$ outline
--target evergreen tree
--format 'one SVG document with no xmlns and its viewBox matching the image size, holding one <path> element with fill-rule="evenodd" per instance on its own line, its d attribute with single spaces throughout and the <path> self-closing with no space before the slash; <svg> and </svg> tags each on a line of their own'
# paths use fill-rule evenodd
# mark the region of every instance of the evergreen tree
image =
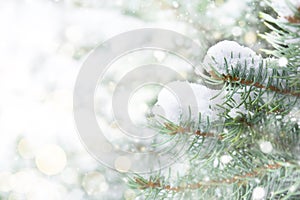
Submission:
<svg viewBox="0 0 300 200">
<path fill-rule="evenodd" d="M 162 118 L 157 114 L 152 124 L 160 133 L 170 139 L 188 143 L 188 147 L 179 161 L 179 165 L 170 166 L 168 170 L 164 170 L 150 175 L 135 175 L 130 177 L 129 185 L 139 191 L 141 199 L 300 199 L 300 128 L 299 113 L 300 79 L 299 69 L 300 65 L 300 2 L 296 0 L 292 1 L 267 1 L 268 5 L 275 10 L 277 17 L 264 13 L 260 13 L 261 20 L 270 30 L 261 35 L 273 48 L 263 50 L 270 56 L 264 58 L 250 49 L 232 41 L 223 41 L 216 44 L 209 49 L 201 65 L 203 70 L 196 72 L 202 80 L 202 85 L 185 82 L 178 82 L 170 83 L 178 87 L 183 84 L 189 85 L 195 94 L 198 105 L 206 105 L 202 108 L 190 108 L 181 112 L 168 105 L 170 101 L 165 99 L 166 91 L 161 91 L 156 105 L 164 108 L 166 115 Z"/>
</svg>

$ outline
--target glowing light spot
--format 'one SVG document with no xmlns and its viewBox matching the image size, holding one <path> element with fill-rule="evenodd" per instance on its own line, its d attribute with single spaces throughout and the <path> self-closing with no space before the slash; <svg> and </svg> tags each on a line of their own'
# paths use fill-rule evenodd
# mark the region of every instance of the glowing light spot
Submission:
<svg viewBox="0 0 300 200">
<path fill-rule="evenodd" d="M 130 189 L 129 189 L 125 191 L 124 196 L 125 200 L 134 200 L 136 198 L 136 194 L 135 191 L 134 191 Z"/>
<path fill-rule="evenodd" d="M 37 152 L 35 161 L 36 163 L 37 168 L 42 172 L 47 175 L 55 175 L 61 172 L 65 167 L 67 163 L 67 159 L 66 154 L 62 148 L 56 145 L 46 145 L 41 149 Z"/>
<path fill-rule="evenodd" d="M 255 32 L 249 32 L 245 34 L 244 39 L 246 43 L 246 44 L 250 45 L 254 44 L 257 40 L 257 37 Z"/>
<path fill-rule="evenodd" d="M 222 36 L 223 35 L 219 32 L 215 32 L 214 31 L 213 36 L 215 39 L 220 39 Z"/>
<path fill-rule="evenodd" d="M 32 144 L 26 139 L 21 139 L 18 144 L 17 148 L 18 152 L 22 158 L 26 159 L 30 159 L 34 158 L 34 148 Z"/>
<path fill-rule="evenodd" d="M 272 144 L 271 143 L 267 141 L 264 141 L 260 143 L 260 148 L 262 152 L 267 154 L 272 152 L 273 148 Z"/>
<path fill-rule="evenodd" d="M 174 1 L 173 0 L 172 5 L 174 8 L 178 8 L 179 7 L 179 3 L 176 1 Z"/>
<path fill-rule="evenodd" d="M 218 159 L 216 158 L 213 163 L 213 167 L 215 168 L 218 167 L 219 163 Z"/>
<path fill-rule="evenodd" d="M 223 4 L 224 2 L 224 0 L 216 0 L 215 3 L 218 7 L 219 6 Z"/>
<path fill-rule="evenodd" d="M 129 160 L 130 159 L 124 156 L 121 156 L 119 157 L 115 160 L 115 166 L 116 170 L 120 171 L 121 172 L 126 172 L 130 169 L 131 165 L 131 161 Z"/>
<path fill-rule="evenodd" d="M 97 195 L 101 193 L 106 191 L 108 188 L 108 186 L 105 180 L 105 178 L 101 173 L 97 172 L 91 172 L 87 174 L 83 177 L 82 186 L 88 195 Z"/>
<path fill-rule="evenodd" d="M 232 30 L 232 34 L 235 36 L 240 36 L 242 33 L 242 29 L 241 28 L 236 26 L 236 28 L 235 26 Z"/>
<path fill-rule="evenodd" d="M 232 159 L 232 157 L 228 155 L 223 155 L 223 157 L 222 155 L 220 159 L 223 164 L 228 164 Z"/>
<path fill-rule="evenodd" d="M 291 192 L 295 192 L 297 188 L 298 187 L 294 185 L 290 187 L 289 190 Z"/>
<path fill-rule="evenodd" d="M 265 196 L 265 189 L 261 187 L 257 187 L 253 190 L 252 199 L 255 200 L 260 200 L 264 198 Z"/>
<path fill-rule="evenodd" d="M 206 176 L 205 176 L 203 180 L 206 182 L 210 181 L 210 177 Z"/>
</svg>

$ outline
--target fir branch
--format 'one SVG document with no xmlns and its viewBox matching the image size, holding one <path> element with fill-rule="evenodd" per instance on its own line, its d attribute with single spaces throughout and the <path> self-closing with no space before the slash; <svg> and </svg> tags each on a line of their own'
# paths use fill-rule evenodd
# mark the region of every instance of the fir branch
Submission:
<svg viewBox="0 0 300 200">
<path fill-rule="evenodd" d="M 216 134 L 209 132 L 202 132 L 199 130 L 198 129 L 195 133 L 195 135 L 203 137 L 208 137 L 219 138 L 217 139 L 222 140 L 225 138 L 221 135 L 216 136 Z"/>
<path fill-rule="evenodd" d="M 299 24 L 300 22 L 300 8 L 295 7 L 288 1 L 284 1 L 287 5 L 294 13 L 294 15 L 288 16 L 281 16 L 286 20 L 279 20 L 269 15 L 264 13 L 260 13 L 260 17 L 264 20 L 267 27 L 273 32 L 267 33 L 260 35 L 260 36 L 272 45 L 274 49 L 272 50 L 263 50 L 267 53 L 279 58 L 283 58 L 283 57 L 288 59 L 288 65 L 284 68 L 290 68 L 291 73 L 287 79 L 289 80 L 291 86 L 294 86 L 295 90 L 294 91 L 299 94 L 300 90 L 299 71 L 300 59 L 299 54 L 300 56 L 300 34 L 299 36 L 300 28 Z M 266 2 L 272 7 L 271 2 Z"/>
<path fill-rule="evenodd" d="M 225 62 L 225 71 L 220 73 L 212 66 L 210 71 L 201 75 L 207 84 L 223 86 L 222 92 L 226 94 L 223 103 L 219 105 L 220 111 L 221 123 L 211 126 L 201 121 L 195 122 L 181 120 L 178 125 L 167 120 L 163 123 L 159 123 L 159 132 L 170 138 L 176 138 L 187 137 L 191 143 L 190 147 L 186 153 L 190 167 L 183 175 L 177 174 L 177 178 L 174 182 L 173 176 L 166 177 L 161 175 L 148 178 L 137 176 L 132 179 L 131 184 L 133 188 L 143 190 L 143 194 L 150 199 L 164 198 L 183 199 L 187 194 L 190 199 L 196 193 L 198 198 L 216 198 L 215 189 L 221 190 L 224 196 L 229 188 L 231 193 L 227 199 L 250 199 L 255 186 L 262 185 L 266 190 L 268 199 L 291 198 L 299 197 L 300 191 L 300 167 L 292 149 L 298 144 L 300 133 L 299 125 L 295 122 L 288 122 L 288 113 L 299 101 L 300 94 L 299 69 L 299 45 L 300 37 L 297 31 L 300 27 L 295 20 L 299 15 L 288 18 L 286 23 L 267 15 L 262 14 L 268 27 L 274 33 L 263 35 L 275 49 L 267 51 L 278 57 L 288 58 L 288 65 L 283 67 L 279 66 L 277 61 L 270 64 L 263 61 L 257 66 L 250 63 L 237 62 L 237 66 L 230 66 L 233 62 Z M 272 145 L 269 152 L 262 151 L 261 142 L 266 142 Z M 222 162 L 222 156 L 231 156 L 230 161 Z M 231 109 L 237 110 L 241 107 L 244 111 L 230 114 Z M 295 191 L 289 190 L 291 184 L 295 185 Z M 292 43 L 287 43 L 287 41 L 299 41 Z"/>
<path fill-rule="evenodd" d="M 142 190 L 149 189 L 167 190 L 168 191 L 182 192 L 185 190 L 194 190 L 199 189 L 203 187 L 216 186 L 227 184 L 231 184 L 235 183 L 240 184 L 247 184 L 247 179 L 252 178 L 254 178 L 258 176 L 262 176 L 267 172 L 268 172 L 282 168 L 285 166 L 279 163 L 274 163 L 276 164 L 269 164 L 255 169 L 250 172 L 243 174 L 238 174 L 234 175 L 230 178 L 222 179 L 218 179 L 207 181 L 202 181 L 195 183 L 185 184 L 185 186 L 173 186 L 167 185 L 169 184 L 163 185 L 158 179 L 154 181 L 150 179 L 151 180 L 147 180 L 140 177 L 135 177 L 134 179 L 137 188 Z"/>
<path fill-rule="evenodd" d="M 183 127 L 179 125 L 176 125 L 172 123 L 164 123 L 166 129 L 170 131 L 166 133 L 170 135 L 182 134 L 188 132 L 192 132 L 191 127 Z M 211 132 L 202 132 L 202 131 L 198 129 L 199 130 L 193 131 L 194 135 L 203 137 L 207 137 L 218 138 L 220 140 L 224 139 L 222 138 L 224 137 L 220 135 L 216 136 L 217 135 Z"/>
<path fill-rule="evenodd" d="M 292 91 L 289 89 L 287 89 L 283 90 L 276 87 L 272 85 L 266 86 L 258 82 L 254 82 L 253 80 L 248 80 L 237 77 L 233 77 L 232 75 L 228 74 L 226 75 L 222 75 L 222 80 L 225 82 L 233 84 L 234 83 L 238 83 L 247 86 L 253 86 L 259 89 L 264 89 L 272 91 L 278 93 L 286 95 L 290 95 L 298 97 L 300 97 L 300 93 L 296 91 Z"/>
</svg>

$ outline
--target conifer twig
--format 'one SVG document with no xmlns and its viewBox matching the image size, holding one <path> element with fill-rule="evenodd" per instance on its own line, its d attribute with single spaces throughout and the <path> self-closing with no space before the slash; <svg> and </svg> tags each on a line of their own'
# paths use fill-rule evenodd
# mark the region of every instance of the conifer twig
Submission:
<svg viewBox="0 0 300 200">
<path fill-rule="evenodd" d="M 251 80 L 246 80 L 238 77 L 234 77 L 228 74 L 227 75 L 223 75 L 222 80 L 226 82 L 233 83 L 238 83 L 249 86 L 253 86 L 260 89 L 264 89 L 268 90 L 282 94 L 296 96 L 296 97 L 300 97 L 300 93 L 299 92 L 295 92 L 287 89 L 283 90 L 280 89 L 276 87 L 271 85 L 269 86 L 265 86 L 258 82 L 255 82 Z"/>
<path fill-rule="evenodd" d="M 173 124 L 168 123 L 164 123 L 165 127 L 166 128 L 172 132 L 167 133 L 170 135 L 173 135 L 186 132 L 191 132 L 191 131 L 190 127 L 185 128 L 181 126 Z M 194 133 L 195 135 L 205 137 L 216 137 L 214 133 L 210 132 L 201 132 L 200 130 L 196 130 Z M 218 139 L 222 140 L 224 138 L 220 135 L 219 134 Z"/>
<path fill-rule="evenodd" d="M 231 178 L 216 180 L 204 181 L 200 181 L 196 183 L 187 184 L 184 186 L 178 186 L 162 185 L 159 180 L 153 181 L 152 180 L 146 181 L 140 178 L 136 177 L 134 178 L 135 182 L 139 185 L 139 189 L 163 189 L 169 191 L 174 191 L 178 192 L 183 191 L 187 189 L 189 189 L 193 190 L 201 188 L 201 187 L 216 186 L 220 185 L 237 183 L 238 184 L 244 184 L 246 180 L 246 178 L 252 178 L 257 176 L 268 170 L 275 170 L 280 168 L 283 167 L 281 164 L 277 163 L 273 164 L 269 164 L 262 167 L 257 168 L 252 171 L 242 175 L 235 175 Z"/>
</svg>

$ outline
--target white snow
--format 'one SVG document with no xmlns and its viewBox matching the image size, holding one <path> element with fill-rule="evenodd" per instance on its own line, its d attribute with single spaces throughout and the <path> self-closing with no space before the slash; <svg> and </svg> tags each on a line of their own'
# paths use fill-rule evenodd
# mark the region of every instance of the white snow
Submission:
<svg viewBox="0 0 300 200">
<path fill-rule="evenodd" d="M 158 96 L 158 100 L 156 104 L 153 109 L 153 113 L 157 115 L 161 115 L 177 124 L 182 114 L 183 119 L 187 119 L 189 115 L 189 106 L 191 110 L 191 119 L 198 120 L 199 112 L 201 113 L 202 119 L 206 119 L 207 115 L 211 120 L 215 120 L 219 117 L 217 115 L 218 113 L 216 105 L 223 103 L 222 99 L 223 93 L 219 95 L 220 91 L 207 88 L 206 86 L 194 83 L 176 81 L 165 85 L 161 91 Z M 217 98 L 211 99 L 216 96 Z"/>
<path fill-rule="evenodd" d="M 286 57 L 282 57 L 280 58 L 279 58 L 278 62 L 279 66 L 283 67 L 287 65 L 288 63 L 288 59 Z"/>
<path fill-rule="evenodd" d="M 232 108 L 228 114 L 230 117 L 235 118 L 241 114 L 241 113 L 245 114 L 246 112 L 245 108 L 242 106 L 239 108 Z M 241 102 L 241 98 L 237 95 L 235 95 L 232 97 L 236 100 L 239 100 L 236 102 L 240 103 Z"/>
<path fill-rule="evenodd" d="M 220 159 L 223 164 L 228 164 L 233 158 L 229 155 L 223 155 L 223 157 L 222 155 Z"/>
<path fill-rule="evenodd" d="M 209 48 L 205 57 L 203 61 L 204 67 L 208 73 L 212 71 L 212 67 L 216 69 L 220 74 L 226 74 L 226 62 L 228 65 L 228 67 L 232 67 L 234 68 L 238 66 L 236 65 L 240 65 L 245 66 L 245 64 L 250 67 L 254 68 L 258 68 L 262 60 L 261 56 L 256 54 L 254 51 L 247 47 L 242 46 L 236 42 L 232 41 L 225 40 L 220 42 Z"/>
<path fill-rule="evenodd" d="M 272 6 L 279 15 L 283 17 L 294 16 L 294 12 L 291 6 L 295 6 L 295 8 L 299 8 L 300 6 L 300 0 L 273 0 L 271 4 Z M 288 4 L 290 3 L 291 5 Z"/>
<path fill-rule="evenodd" d="M 218 158 L 215 158 L 214 162 L 213 163 L 213 167 L 216 168 L 218 167 L 219 163 Z"/>
<path fill-rule="evenodd" d="M 291 192 L 295 192 L 297 188 L 297 187 L 298 186 L 294 185 L 290 187 L 289 190 Z"/>
<path fill-rule="evenodd" d="M 283 57 L 279 59 L 272 58 L 268 58 L 262 59 L 261 55 L 257 55 L 254 51 L 247 47 L 242 46 L 236 42 L 232 41 L 225 40 L 220 42 L 209 48 L 205 57 L 203 61 L 203 69 L 207 72 L 214 78 L 215 74 L 213 69 L 222 75 L 231 74 L 232 70 L 240 66 L 241 66 L 243 71 L 246 65 L 245 73 L 247 77 L 252 69 L 254 74 L 254 75 L 258 75 L 260 66 L 264 67 L 263 68 L 262 74 L 263 78 L 266 72 L 268 77 L 260 84 L 266 85 L 269 81 L 269 80 L 273 75 L 273 68 L 278 67 L 282 67 L 287 66 L 288 62 L 287 58 Z M 194 72 L 199 75 L 204 72 L 198 69 Z M 236 116 L 236 112 L 233 111 L 229 113 L 232 117 Z M 272 81 L 276 84 L 276 78 Z M 227 64 L 228 66 L 229 72 L 227 72 Z M 280 73 L 280 70 L 277 71 Z"/>
<path fill-rule="evenodd" d="M 253 191 L 252 198 L 254 200 L 260 200 L 264 198 L 266 193 L 264 188 L 260 187 L 256 187 Z"/>
<path fill-rule="evenodd" d="M 203 85 L 194 83 L 190 83 L 186 81 L 176 81 L 167 84 L 160 92 L 157 99 L 157 102 L 152 109 L 152 113 L 157 116 L 162 116 L 171 121 L 175 123 L 178 123 L 183 120 L 187 120 L 190 115 L 192 121 L 199 121 L 199 113 L 201 113 L 201 118 L 204 122 L 208 116 L 210 121 L 214 121 L 218 119 L 218 114 L 225 111 L 220 108 L 216 105 L 220 105 L 224 102 L 224 98 L 226 91 L 217 90 L 213 90 Z M 242 104 L 241 106 L 231 109 L 228 114 L 233 118 L 237 117 L 238 115 L 245 114 L 248 112 Z M 234 94 L 232 97 L 235 102 L 233 106 L 237 106 L 242 102 L 241 98 L 239 94 Z"/>
<path fill-rule="evenodd" d="M 262 152 L 267 154 L 272 152 L 273 148 L 272 144 L 268 141 L 264 141 L 259 144 L 261 145 L 259 145 Z"/>
</svg>

